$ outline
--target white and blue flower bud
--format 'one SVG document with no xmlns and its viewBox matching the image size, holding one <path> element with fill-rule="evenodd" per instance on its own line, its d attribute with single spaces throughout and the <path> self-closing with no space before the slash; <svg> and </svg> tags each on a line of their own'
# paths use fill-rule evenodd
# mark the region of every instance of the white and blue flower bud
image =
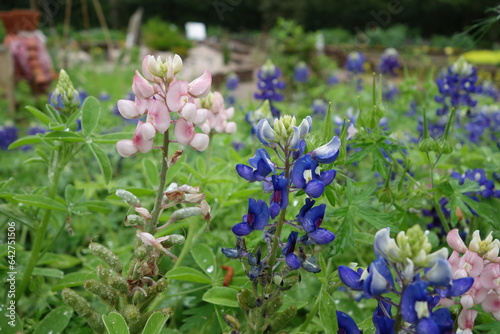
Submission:
<svg viewBox="0 0 500 334">
<path fill-rule="evenodd" d="M 441 287 L 448 287 L 452 282 L 452 272 L 450 263 L 447 260 L 438 258 L 433 267 L 427 271 L 424 277 L 430 284 Z"/>
<path fill-rule="evenodd" d="M 402 271 L 402 275 L 405 281 L 408 282 L 412 282 L 415 274 L 414 269 L 414 265 L 413 261 L 407 258 L 406 260 L 406 264 L 403 270 Z"/>
<path fill-rule="evenodd" d="M 298 128 L 299 128 L 300 132 L 300 137 L 303 138 L 311 131 L 312 127 L 312 118 L 309 116 L 307 116 L 300 124 Z"/>
<path fill-rule="evenodd" d="M 295 151 L 299 150 L 301 139 L 301 133 L 298 127 L 294 126 L 293 129 L 293 134 L 291 138 L 289 146 L 290 150 Z"/>
<path fill-rule="evenodd" d="M 271 128 L 267 119 L 261 119 L 257 125 L 256 129 L 256 133 L 257 137 L 262 144 L 269 147 L 273 147 L 273 148 L 277 145 L 273 142 L 276 142 L 277 138 L 276 132 Z"/>
<path fill-rule="evenodd" d="M 396 263 L 397 262 L 401 262 L 403 259 L 402 255 L 401 250 L 398 246 L 393 238 L 390 238 L 390 228 L 385 228 L 378 231 L 375 236 L 374 243 L 374 248 L 375 252 L 379 254 L 384 258 L 390 262 Z"/>
<path fill-rule="evenodd" d="M 313 159 L 319 163 L 327 164 L 335 161 L 339 154 L 340 150 L 341 143 L 340 139 L 336 136 L 334 136 L 331 141 L 327 144 L 319 147 L 314 150 L 310 153 Z"/>
</svg>

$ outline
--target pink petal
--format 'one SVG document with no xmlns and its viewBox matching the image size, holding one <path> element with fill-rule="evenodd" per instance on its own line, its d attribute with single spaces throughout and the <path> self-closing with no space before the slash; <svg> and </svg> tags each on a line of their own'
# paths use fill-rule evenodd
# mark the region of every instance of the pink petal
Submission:
<svg viewBox="0 0 500 334">
<path fill-rule="evenodd" d="M 166 97 L 167 106 L 171 111 L 176 112 L 180 111 L 184 105 L 188 102 L 188 83 L 184 81 L 176 81 L 170 85 Z"/>
<path fill-rule="evenodd" d="M 197 113 L 197 109 L 195 104 L 193 103 L 186 103 L 182 108 L 180 112 L 179 113 L 180 117 L 184 118 L 185 120 L 189 122 L 193 122 L 195 118 Z"/>
<path fill-rule="evenodd" d="M 489 266 L 483 271 L 478 279 L 483 287 L 487 289 L 495 289 L 499 287 L 500 269 L 500 265 L 498 264 L 494 264 Z"/>
<path fill-rule="evenodd" d="M 460 256 L 458 252 L 457 251 L 453 251 L 452 255 L 449 257 L 448 262 L 449 262 L 451 266 L 452 272 L 453 273 L 455 274 L 459 269 Z M 453 277 L 456 278 L 458 277 Z"/>
<path fill-rule="evenodd" d="M 140 114 L 141 116 L 145 113 L 146 113 L 149 107 L 149 105 L 150 99 L 143 99 L 137 96 L 135 98 L 135 106 Z"/>
<path fill-rule="evenodd" d="M 473 307 L 474 303 L 472 295 L 466 294 L 462 296 L 460 301 L 463 308 L 465 309 L 469 309 Z"/>
<path fill-rule="evenodd" d="M 192 122 L 197 126 L 201 126 L 202 125 L 206 122 L 208 115 L 208 110 L 203 108 L 201 109 L 197 109 L 195 118 L 194 119 Z"/>
<path fill-rule="evenodd" d="M 453 249 L 461 253 L 465 253 L 468 250 L 465 244 L 459 235 L 459 233 L 458 229 L 452 229 L 448 234 L 446 238 L 448 245 Z"/>
<path fill-rule="evenodd" d="M 467 251 L 461 259 L 460 262 L 460 266 L 465 269 L 466 269 L 470 277 L 475 277 L 479 276 L 482 272 L 484 267 L 484 260 L 476 253 L 471 251 Z"/>
<path fill-rule="evenodd" d="M 133 119 L 138 118 L 143 115 L 142 114 L 138 108 L 136 108 L 136 104 L 133 100 L 129 100 L 120 99 L 117 103 L 118 110 L 123 117 L 127 119 Z"/>
<path fill-rule="evenodd" d="M 153 147 L 153 139 L 156 133 L 156 131 L 153 125 L 149 123 L 144 123 L 141 121 L 139 121 L 136 130 L 134 134 L 133 141 L 134 144 L 141 153 L 146 153 L 150 151 Z"/>
<path fill-rule="evenodd" d="M 195 97 L 200 98 L 207 96 L 207 95 L 210 91 L 212 80 L 211 72 L 205 71 L 201 76 L 194 80 L 189 84 L 189 94 Z"/>
<path fill-rule="evenodd" d="M 139 98 L 147 99 L 153 96 L 155 92 L 153 87 L 147 80 L 142 77 L 140 73 L 136 69 L 135 74 L 133 79 L 132 90 L 136 96 L 141 97 Z"/>
<path fill-rule="evenodd" d="M 174 129 L 175 136 L 178 142 L 183 145 L 187 145 L 193 138 L 195 134 L 194 133 L 194 126 L 193 124 L 188 122 L 181 118 L 176 121 L 175 126 L 175 131 Z"/>
<path fill-rule="evenodd" d="M 189 143 L 190 146 L 199 151 L 204 151 L 207 147 L 209 143 L 209 139 L 208 135 L 201 133 L 195 133 L 193 138 Z"/>
<path fill-rule="evenodd" d="M 227 119 L 231 119 L 234 115 L 234 107 L 231 107 L 225 110 L 226 117 Z"/>
<path fill-rule="evenodd" d="M 138 151 L 132 140 L 125 139 L 127 140 L 121 140 L 116 143 L 116 148 L 119 154 L 123 157 L 129 157 L 135 155 Z"/>
<path fill-rule="evenodd" d="M 473 329 L 474 325 L 475 319 L 478 313 L 478 311 L 462 309 L 462 310 L 459 315 L 458 320 L 458 324 L 459 328 L 464 329 Z"/>
<path fill-rule="evenodd" d="M 495 312 L 499 312 L 500 310 L 500 296 L 495 292 L 491 292 L 493 293 L 488 294 L 484 300 L 481 304 L 484 311 L 488 313 Z"/>
<path fill-rule="evenodd" d="M 229 134 L 233 134 L 236 133 L 237 127 L 236 123 L 234 122 L 228 122 L 226 125 L 225 132 Z"/>
<path fill-rule="evenodd" d="M 163 102 L 156 100 L 151 100 L 149 107 L 148 115 L 147 119 L 155 128 L 159 133 L 164 133 L 169 129 L 170 125 L 171 118 L 167 106 Z"/>
</svg>

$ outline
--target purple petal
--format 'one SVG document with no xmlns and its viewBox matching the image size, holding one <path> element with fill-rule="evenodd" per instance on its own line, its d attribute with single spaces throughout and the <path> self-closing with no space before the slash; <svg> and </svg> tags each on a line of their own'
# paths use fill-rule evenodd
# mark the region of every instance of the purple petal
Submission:
<svg viewBox="0 0 500 334">
<path fill-rule="evenodd" d="M 435 322 L 435 321 L 430 318 L 422 318 L 418 323 L 416 329 L 416 333 L 419 334 L 433 334 L 440 333 L 439 328 Z"/>
<path fill-rule="evenodd" d="M 254 230 L 248 223 L 243 222 L 237 224 L 232 227 L 232 232 L 237 236 L 245 236 L 249 234 Z"/>
<path fill-rule="evenodd" d="M 326 186 L 327 186 L 335 179 L 336 175 L 336 170 L 328 170 L 320 173 L 320 179 L 324 184 Z"/>
<path fill-rule="evenodd" d="M 285 260 L 287 264 L 291 269 L 296 270 L 300 268 L 300 262 L 298 258 L 294 253 L 291 253 L 285 256 Z"/>
<path fill-rule="evenodd" d="M 338 267 L 338 273 L 339 277 L 344 284 L 348 287 L 353 290 L 362 290 L 362 284 L 360 281 L 360 275 L 355 271 L 346 266 L 342 265 Z"/>
<path fill-rule="evenodd" d="M 323 194 L 325 186 L 323 182 L 318 180 L 312 180 L 307 183 L 307 184 L 304 189 L 307 195 L 313 198 L 317 198 L 321 196 Z"/>
<path fill-rule="evenodd" d="M 279 213 L 281 209 L 279 204 L 277 202 L 273 202 L 270 206 L 269 211 L 271 219 L 274 219 Z"/>
<path fill-rule="evenodd" d="M 336 136 L 334 136 L 331 141 L 327 144 L 317 148 L 310 153 L 313 159 L 319 163 L 327 164 L 335 161 L 339 154 L 339 150 L 341 145 L 340 139 Z"/>
<path fill-rule="evenodd" d="M 358 334 L 362 333 L 357 326 L 355 322 L 350 316 L 345 313 L 340 311 L 336 311 L 338 325 L 339 329 L 338 333 L 354 334 Z"/>
<path fill-rule="evenodd" d="M 319 228 L 315 231 L 310 233 L 308 233 L 311 239 L 317 244 L 327 244 L 331 242 L 335 239 L 335 237 L 334 233 L 330 231 L 323 228 Z"/>
<path fill-rule="evenodd" d="M 324 216 L 326 206 L 327 205 L 324 204 L 317 206 L 308 210 L 300 220 L 301 223 L 304 229 L 307 233 L 312 232 L 318 229 L 319 225 L 320 226 Z"/>
<path fill-rule="evenodd" d="M 255 218 L 252 224 L 252 228 L 256 230 L 262 230 L 268 223 L 270 218 L 269 209 L 267 205 L 267 203 L 262 200 L 259 200 L 255 202 L 255 199 L 254 202 L 249 202 L 249 214 L 253 214 Z"/>
<path fill-rule="evenodd" d="M 306 155 L 296 160 L 293 169 L 291 173 L 291 178 L 293 183 L 296 187 L 301 189 L 305 187 L 306 183 L 304 176 L 304 172 L 306 168 L 310 168 L 310 159 L 311 159 L 309 155 Z"/>
<path fill-rule="evenodd" d="M 471 288 L 474 283 L 474 278 L 470 277 L 465 277 L 457 279 L 456 279 L 452 281 L 452 284 L 448 291 L 447 296 L 450 297 L 455 297 L 460 296 L 466 293 Z"/>
<path fill-rule="evenodd" d="M 239 175 L 246 180 L 251 182 L 256 181 L 256 179 L 253 173 L 253 168 L 250 167 L 242 164 L 237 164 L 236 166 L 236 170 Z"/>
</svg>

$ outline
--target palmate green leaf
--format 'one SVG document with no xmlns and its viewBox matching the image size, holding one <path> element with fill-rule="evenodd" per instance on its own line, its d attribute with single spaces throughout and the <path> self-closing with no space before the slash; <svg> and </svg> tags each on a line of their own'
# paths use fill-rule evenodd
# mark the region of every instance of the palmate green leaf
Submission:
<svg viewBox="0 0 500 334">
<path fill-rule="evenodd" d="M 94 131 L 98 124 L 100 118 L 101 108 L 100 103 L 95 97 L 89 96 L 84 101 L 82 107 L 82 131 L 85 136 L 90 136 Z"/>
<path fill-rule="evenodd" d="M 102 150 L 100 146 L 94 143 L 90 143 L 88 146 L 96 159 L 99 165 L 101 172 L 104 177 L 105 183 L 107 184 L 110 182 L 112 174 L 112 167 L 108 157 L 107 157 L 106 153 Z"/>
<path fill-rule="evenodd" d="M 207 245 L 203 243 L 195 244 L 191 250 L 191 254 L 200 268 L 213 280 L 217 271 L 216 270 L 216 261 L 215 256 L 211 248 Z"/>
<path fill-rule="evenodd" d="M 48 104 L 46 104 L 46 109 L 48 113 L 54 121 L 54 122 L 58 123 L 62 123 L 62 120 L 59 113 L 52 105 Z"/>
<path fill-rule="evenodd" d="M 193 268 L 180 266 L 167 272 L 166 277 L 169 278 L 178 280 L 198 283 L 209 284 L 211 283 L 211 279 L 201 272 Z"/>
<path fill-rule="evenodd" d="M 63 333 L 69 322 L 73 314 L 73 309 L 68 306 L 59 306 L 46 315 L 36 326 L 35 329 L 34 334 L 45 334 L 50 333 L 54 334 Z"/>
<path fill-rule="evenodd" d="M 128 325 L 122 315 L 116 312 L 111 312 L 107 315 L 102 315 L 102 318 L 108 334 L 125 334 L 129 333 Z"/>
<path fill-rule="evenodd" d="M 26 108 L 30 113 L 47 126 L 50 123 L 53 121 L 48 115 L 44 113 L 40 110 L 32 106 L 26 106 Z"/>
<path fill-rule="evenodd" d="M 168 314 L 166 315 L 161 312 L 157 311 L 159 312 L 155 312 L 149 317 L 147 322 L 144 328 L 143 333 L 154 334 L 159 334 L 170 316 Z"/>
<path fill-rule="evenodd" d="M 64 272 L 63 272 L 60 270 L 53 268 L 42 268 L 36 267 L 38 268 L 34 268 L 32 275 L 35 276 L 39 276 L 52 277 L 62 279 L 64 276 Z"/>
<path fill-rule="evenodd" d="M 81 263 L 80 259 L 66 254 L 46 253 L 38 260 L 38 265 L 46 265 L 54 268 L 63 269 L 72 268 Z"/>
<path fill-rule="evenodd" d="M 195 328 L 202 328 L 213 314 L 214 313 L 214 309 L 213 305 L 209 304 L 201 304 L 201 306 L 185 310 L 182 315 L 183 315 L 182 319 L 183 323 L 179 329 L 182 333 L 186 333 Z"/>
<path fill-rule="evenodd" d="M 67 211 L 67 207 L 63 204 L 55 200 L 42 195 L 32 194 L 25 194 L 21 195 L 17 195 L 12 198 L 21 203 L 29 205 L 36 207 L 47 209 L 61 211 Z"/>
<path fill-rule="evenodd" d="M 57 140 L 65 142 L 85 142 L 86 140 L 84 137 L 77 133 L 69 131 L 53 131 L 55 132 L 50 132 L 46 134 L 46 135 L 42 137 L 47 140 Z"/>
<path fill-rule="evenodd" d="M 319 314 L 322 325 L 324 330 L 326 334 L 333 334 L 337 333 L 338 329 L 338 325 L 336 311 L 336 306 L 335 301 L 331 295 L 323 288 L 321 288 L 320 297 Z"/>
<path fill-rule="evenodd" d="M 77 110 L 70 115 L 66 121 L 66 127 L 73 127 L 76 123 L 78 119 L 81 115 L 81 110 Z"/>
<path fill-rule="evenodd" d="M 38 135 L 29 135 L 18 139 L 9 145 L 8 150 L 13 149 L 27 145 L 29 145 L 39 143 L 43 141 L 43 139 Z"/>
<path fill-rule="evenodd" d="M 226 287 L 213 287 L 204 293 L 202 300 L 212 304 L 231 307 L 238 307 L 237 296 L 237 291 L 234 289 Z"/>
</svg>

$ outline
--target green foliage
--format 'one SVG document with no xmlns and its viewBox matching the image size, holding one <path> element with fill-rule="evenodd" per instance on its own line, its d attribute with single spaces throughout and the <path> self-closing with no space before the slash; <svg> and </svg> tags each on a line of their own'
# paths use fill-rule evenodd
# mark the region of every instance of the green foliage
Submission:
<svg viewBox="0 0 500 334">
<path fill-rule="evenodd" d="M 186 56 L 188 50 L 191 46 L 191 42 L 186 39 L 174 24 L 169 23 L 157 18 L 151 18 L 143 26 L 143 40 L 145 45 L 155 50 L 162 50 L 171 51 L 178 54 L 182 57 Z"/>
</svg>

